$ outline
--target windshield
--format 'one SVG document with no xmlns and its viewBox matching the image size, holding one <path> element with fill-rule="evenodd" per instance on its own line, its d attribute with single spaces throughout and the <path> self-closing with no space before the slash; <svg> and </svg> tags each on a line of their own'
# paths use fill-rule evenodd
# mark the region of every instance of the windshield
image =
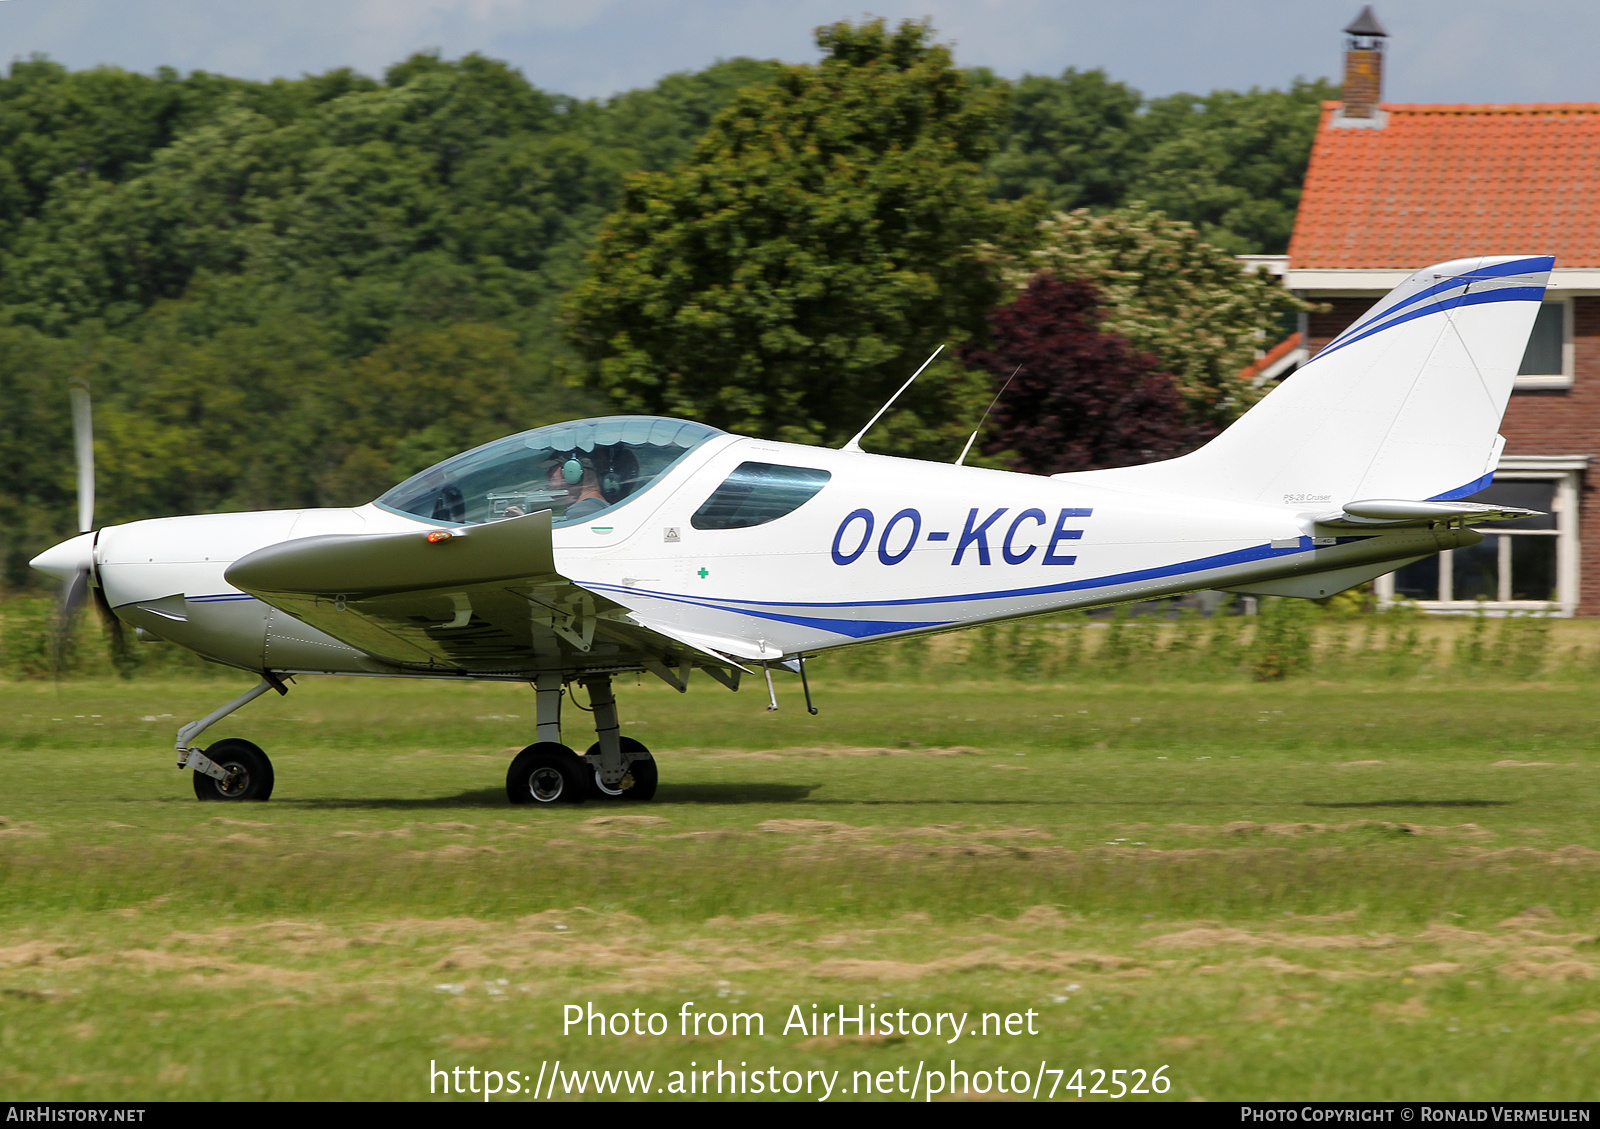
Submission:
<svg viewBox="0 0 1600 1129">
<path fill-rule="evenodd" d="M 722 431 L 702 424 L 660 417 L 616 416 L 561 423 L 510 436 L 458 455 L 410 478 L 376 500 L 384 508 L 438 522 L 454 524 L 480 524 L 549 509 L 557 526 L 596 517 L 641 492 L 691 450 Z"/>
</svg>

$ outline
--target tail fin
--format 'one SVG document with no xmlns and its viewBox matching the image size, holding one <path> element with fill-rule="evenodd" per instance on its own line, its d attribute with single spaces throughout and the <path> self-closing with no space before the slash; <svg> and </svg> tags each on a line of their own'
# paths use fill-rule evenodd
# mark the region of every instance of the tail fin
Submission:
<svg viewBox="0 0 1600 1129">
<path fill-rule="evenodd" d="M 1418 270 L 1213 441 L 1197 451 L 1167 462 L 1073 475 L 1105 485 L 1262 503 L 1327 507 L 1362 498 L 1447 499 L 1464 497 L 1488 485 L 1503 442 L 1497 432 L 1554 260 L 1550 256 L 1470 257 Z"/>
</svg>

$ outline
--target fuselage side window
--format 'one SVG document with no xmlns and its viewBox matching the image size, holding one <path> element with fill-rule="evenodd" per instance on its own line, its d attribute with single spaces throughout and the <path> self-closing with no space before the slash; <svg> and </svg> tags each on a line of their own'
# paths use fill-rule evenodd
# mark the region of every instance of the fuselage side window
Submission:
<svg viewBox="0 0 1600 1129">
<path fill-rule="evenodd" d="M 690 518 L 692 528 L 703 530 L 739 529 L 763 525 L 793 512 L 821 491 L 831 478 L 830 472 L 817 469 L 785 466 L 755 462 L 746 462 L 739 465 Z"/>
</svg>

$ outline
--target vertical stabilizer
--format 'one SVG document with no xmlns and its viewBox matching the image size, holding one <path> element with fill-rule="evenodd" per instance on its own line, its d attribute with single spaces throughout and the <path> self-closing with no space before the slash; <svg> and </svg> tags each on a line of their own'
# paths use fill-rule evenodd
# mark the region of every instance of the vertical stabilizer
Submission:
<svg viewBox="0 0 1600 1129">
<path fill-rule="evenodd" d="M 1460 498 L 1487 485 L 1503 443 L 1497 432 L 1553 263 L 1552 257 L 1518 255 L 1455 260 L 1418 270 L 1204 448 L 1162 463 L 1072 475 L 1106 485 L 1262 503 L 1324 508 L 1360 498 Z"/>
</svg>

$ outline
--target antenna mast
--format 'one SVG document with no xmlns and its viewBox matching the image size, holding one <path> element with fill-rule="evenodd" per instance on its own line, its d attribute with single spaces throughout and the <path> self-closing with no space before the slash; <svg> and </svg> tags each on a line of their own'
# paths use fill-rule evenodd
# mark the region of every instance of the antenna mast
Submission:
<svg viewBox="0 0 1600 1129">
<path fill-rule="evenodd" d="M 1003 386 L 994 396 L 980 419 L 977 427 L 971 435 L 955 463 L 958 466 L 962 465 L 984 423 L 995 405 L 1023 366 L 1019 365 L 1014 371 Z"/>
<path fill-rule="evenodd" d="M 906 391 L 943 349 L 945 345 L 941 344 L 928 359 L 894 394 L 860 431 L 840 449 L 844 451 L 861 451 L 860 441 L 870 429 L 888 410 L 904 391 Z"/>
</svg>

